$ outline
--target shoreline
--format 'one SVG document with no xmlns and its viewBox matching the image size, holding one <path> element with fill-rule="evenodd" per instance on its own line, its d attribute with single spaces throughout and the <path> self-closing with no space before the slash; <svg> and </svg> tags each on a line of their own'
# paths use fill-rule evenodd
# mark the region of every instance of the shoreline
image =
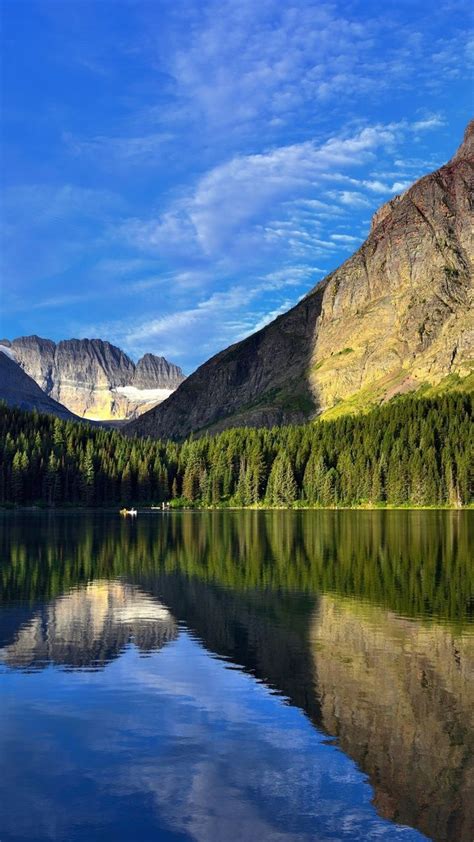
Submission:
<svg viewBox="0 0 474 842">
<path fill-rule="evenodd" d="M 177 513 L 185 511 L 201 512 L 250 511 L 294 511 L 397 511 L 474 511 L 474 504 L 469 504 L 465 506 L 443 505 L 412 505 L 408 504 L 399 506 L 387 504 L 363 504 L 351 506 L 313 506 L 307 505 L 285 506 L 254 505 L 248 506 L 182 506 L 163 509 L 152 508 L 148 506 L 141 508 L 134 504 L 138 514 L 162 514 Z M 48 506 L 0 504 L 0 513 L 12 512 L 51 513 L 57 512 L 74 514 L 83 513 L 113 513 L 120 514 L 119 504 L 100 507 L 87 507 L 62 505 Z"/>
</svg>

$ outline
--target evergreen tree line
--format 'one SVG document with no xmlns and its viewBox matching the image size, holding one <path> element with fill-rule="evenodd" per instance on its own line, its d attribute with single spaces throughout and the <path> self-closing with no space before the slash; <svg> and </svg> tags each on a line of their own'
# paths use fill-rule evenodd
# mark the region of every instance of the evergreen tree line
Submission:
<svg viewBox="0 0 474 842">
<path fill-rule="evenodd" d="M 182 443 L 126 437 L 118 431 L 0 406 L 0 503 L 102 506 L 116 504 L 143 504 L 174 500 L 176 504 L 210 506 L 348 506 L 368 504 L 409 505 L 469 505 L 472 501 L 473 428 L 472 395 L 455 393 L 432 399 L 401 397 L 362 416 L 348 416 L 332 421 L 267 429 L 235 428 L 212 437 L 190 438 Z"/>
</svg>

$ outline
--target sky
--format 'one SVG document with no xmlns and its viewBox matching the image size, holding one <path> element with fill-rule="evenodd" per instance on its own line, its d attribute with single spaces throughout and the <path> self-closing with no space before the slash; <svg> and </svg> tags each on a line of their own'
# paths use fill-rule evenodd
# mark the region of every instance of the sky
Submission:
<svg viewBox="0 0 474 842">
<path fill-rule="evenodd" d="M 407 0 L 323 2 L 297 0 L 2 0 L 1 131 L 2 205 L 0 335 L 8 338 L 35 333 L 48 338 L 100 337 L 120 346 L 136 360 L 144 351 L 163 355 L 189 372 L 218 351 L 265 325 L 297 302 L 330 271 L 342 263 L 366 239 L 372 214 L 379 206 L 452 156 L 472 115 L 474 45 L 471 4 L 463 0 L 431 1 Z"/>
</svg>

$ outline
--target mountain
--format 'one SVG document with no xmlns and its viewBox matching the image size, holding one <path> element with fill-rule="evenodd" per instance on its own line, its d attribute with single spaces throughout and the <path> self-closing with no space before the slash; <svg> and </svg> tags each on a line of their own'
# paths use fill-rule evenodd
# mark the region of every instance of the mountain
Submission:
<svg viewBox="0 0 474 842">
<path fill-rule="evenodd" d="M 30 410 L 35 409 L 42 412 L 55 415 L 66 420 L 79 419 L 65 407 L 47 395 L 37 384 L 18 364 L 10 355 L 9 350 L 0 344 L 0 400 L 6 401 L 7 405 Z"/>
<path fill-rule="evenodd" d="M 398 394 L 423 387 L 448 388 L 472 374 L 474 339 L 470 309 L 472 298 L 472 265 L 471 208 L 474 156 L 474 121 L 469 124 L 462 145 L 449 163 L 418 181 L 404 193 L 388 201 L 374 216 L 368 238 L 353 256 L 314 287 L 302 301 L 260 331 L 214 356 L 194 373 L 164 403 L 127 425 L 127 432 L 181 439 L 193 431 L 216 431 L 228 427 L 244 425 L 253 426 L 300 422 L 324 413 L 326 417 L 362 410 Z"/>
<path fill-rule="evenodd" d="M 2 340 L 0 344 L 9 349 L 10 353 L 22 368 L 48 396 L 62 403 L 79 416 L 90 419 L 107 420 L 128 419 L 164 400 L 185 379 L 182 370 L 162 357 L 146 354 L 135 364 L 122 350 L 108 342 L 98 339 L 74 339 L 55 342 L 35 336 L 17 338 L 12 341 Z"/>
</svg>

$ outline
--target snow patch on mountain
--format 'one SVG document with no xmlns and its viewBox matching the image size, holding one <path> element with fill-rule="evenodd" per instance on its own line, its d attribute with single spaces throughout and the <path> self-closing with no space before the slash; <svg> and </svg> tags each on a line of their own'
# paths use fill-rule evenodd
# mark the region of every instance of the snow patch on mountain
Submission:
<svg viewBox="0 0 474 842">
<path fill-rule="evenodd" d="M 114 390 L 124 396 L 131 401 L 138 402 L 156 402 L 165 400 L 173 393 L 173 389 L 160 388 L 152 389 L 142 389 L 132 386 L 125 386 L 121 387 L 118 387 Z"/>
</svg>

